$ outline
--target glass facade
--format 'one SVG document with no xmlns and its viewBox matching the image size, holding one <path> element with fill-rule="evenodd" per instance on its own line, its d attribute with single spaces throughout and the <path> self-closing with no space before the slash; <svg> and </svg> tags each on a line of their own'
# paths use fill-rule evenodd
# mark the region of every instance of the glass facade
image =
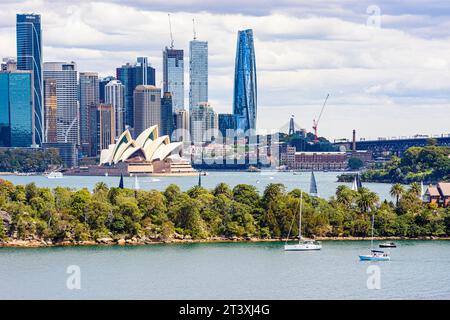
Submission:
<svg viewBox="0 0 450 320">
<path fill-rule="evenodd" d="M 236 126 L 236 116 L 232 114 L 219 114 L 218 117 L 218 126 L 219 130 L 221 133 L 224 139 L 227 135 L 227 130 L 235 130 Z"/>
<path fill-rule="evenodd" d="M 234 86 L 233 114 L 236 115 L 237 129 L 245 132 L 250 129 L 256 130 L 257 106 L 257 90 L 256 67 L 255 54 L 253 38 L 253 31 L 250 29 L 238 32 L 237 50 L 236 55 Z"/>
<path fill-rule="evenodd" d="M 78 94 L 78 85 L 76 65 L 74 62 L 69 63 L 59 62 L 48 62 L 44 64 L 44 79 L 47 80 L 51 79 L 56 81 L 57 114 L 57 142 L 80 144 L 79 117 Z"/>
<path fill-rule="evenodd" d="M 189 100 L 189 110 L 192 111 L 193 107 L 198 105 L 199 103 L 208 102 L 208 42 L 204 41 L 192 40 L 194 41 L 190 41 L 190 58 L 189 62 L 190 68 L 190 77 Z"/>
<path fill-rule="evenodd" d="M 116 70 L 117 79 L 122 82 L 125 87 L 125 124 L 133 128 L 134 122 L 134 97 L 133 99 L 134 91 L 138 85 L 155 85 L 156 78 L 155 77 L 155 69 L 149 65 L 148 58 L 144 57 L 139 57 L 134 65 L 128 63 L 117 69 Z"/>
<path fill-rule="evenodd" d="M 112 105 L 114 115 L 115 119 L 115 130 L 114 135 L 117 139 L 125 130 L 125 86 L 118 80 L 113 80 L 105 86 L 105 103 Z"/>
<path fill-rule="evenodd" d="M 174 129 L 174 121 L 173 112 L 172 99 L 172 95 L 170 92 L 166 92 L 161 99 L 161 123 L 160 134 L 163 135 L 167 135 L 171 136 Z"/>
<path fill-rule="evenodd" d="M 44 126 L 43 87 L 42 64 L 43 66 L 42 49 L 41 22 L 41 16 L 32 14 L 18 14 L 16 18 L 17 55 L 17 69 L 31 71 L 33 76 L 33 92 L 34 96 L 33 103 L 35 104 L 34 109 L 34 122 L 35 126 L 34 143 L 41 145 L 44 141 Z"/>
<path fill-rule="evenodd" d="M 17 72 L 11 73 L 7 72 L 5 73 L 0 73 L 0 147 L 30 147 L 33 145 L 34 125 L 33 98 L 32 73 L 26 72 Z"/>
<path fill-rule="evenodd" d="M 44 79 L 44 95 L 45 127 L 44 125 L 45 131 L 44 135 L 46 138 L 46 143 L 57 143 L 58 139 L 57 138 L 57 103 L 56 80 L 54 79 Z"/>
<path fill-rule="evenodd" d="M 184 51 L 176 49 L 170 49 L 166 47 L 163 53 L 163 72 L 164 92 L 170 92 L 172 95 L 173 103 L 173 107 L 175 111 L 184 109 Z"/>
</svg>

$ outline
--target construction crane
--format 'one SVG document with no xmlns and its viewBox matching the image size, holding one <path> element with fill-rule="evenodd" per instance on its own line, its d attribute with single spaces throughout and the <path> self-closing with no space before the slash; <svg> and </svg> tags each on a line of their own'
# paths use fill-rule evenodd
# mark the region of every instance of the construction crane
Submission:
<svg viewBox="0 0 450 320">
<path fill-rule="evenodd" d="M 170 14 L 168 14 L 169 24 L 170 33 L 171 43 L 170 48 L 173 49 L 174 47 L 174 43 L 172 30 L 171 21 Z"/>
<path fill-rule="evenodd" d="M 192 19 L 193 25 L 193 39 L 196 40 L 197 38 L 197 36 L 195 26 L 195 19 Z"/>
<path fill-rule="evenodd" d="M 329 98 L 330 94 L 327 94 L 326 98 L 322 107 L 321 111 L 316 121 L 314 118 L 313 123 L 313 127 L 312 127 L 314 131 L 314 144 L 317 144 L 318 142 L 318 125 L 323 113 L 327 102 Z"/>
</svg>

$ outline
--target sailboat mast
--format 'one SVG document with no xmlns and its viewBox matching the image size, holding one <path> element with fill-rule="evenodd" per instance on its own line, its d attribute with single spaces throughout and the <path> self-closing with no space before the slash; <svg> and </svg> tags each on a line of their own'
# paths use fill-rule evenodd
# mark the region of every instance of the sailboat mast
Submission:
<svg viewBox="0 0 450 320">
<path fill-rule="evenodd" d="M 374 232 L 374 213 L 372 216 L 372 230 L 371 245 L 371 249 L 373 249 Z"/>
<path fill-rule="evenodd" d="M 303 193 L 301 190 L 300 202 L 299 219 L 299 243 L 300 243 L 302 238 L 301 234 L 302 218 L 302 205 Z"/>
</svg>

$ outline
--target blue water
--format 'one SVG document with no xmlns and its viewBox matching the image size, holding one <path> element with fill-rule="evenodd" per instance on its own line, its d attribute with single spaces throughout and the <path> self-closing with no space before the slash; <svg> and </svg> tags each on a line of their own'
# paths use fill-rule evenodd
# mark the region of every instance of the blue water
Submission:
<svg viewBox="0 0 450 320">
<path fill-rule="evenodd" d="M 236 243 L 153 245 L 141 247 L 87 247 L 20 249 L 0 248 L 0 299 L 51 299 L 55 298 L 68 299 L 102 299 L 106 298 L 117 299 L 450 299 L 450 241 L 398 241 L 398 248 L 390 250 L 392 258 L 391 262 L 360 262 L 357 256 L 368 252 L 369 241 L 325 241 L 321 252 L 283 252 L 283 243 Z M 66 270 L 69 265 L 78 265 L 81 271 L 81 290 L 69 290 L 66 286 L 67 277 Z M 366 283 L 368 278 L 367 267 L 373 265 L 380 266 L 380 290 L 369 290 Z"/>
<path fill-rule="evenodd" d="M 202 177 L 202 185 L 207 188 L 213 188 L 221 182 L 226 183 L 232 187 L 241 183 L 251 184 L 257 187 L 261 192 L 270 183 L 283 183 L 289 191 L 295 188 L 301 188 L 306 191 L 309 191 L 310 177 L 310 173 L 305 172 L 300 175 L 294 175 L 289 172 L 263 172 L 259 173 L 239 172 L 224 172 L 210 171 L 207 176 Z M 43 176 L 0 176 L 0 179 L 5 179 L 17 184 L 26 184 L 34 181 L 38 186 L 45 187 L 65 186 L 78 189 L 84 187 L 92 190 L 96 183 L 100 181 L 104 182 L 109 186 L 118 186 L 120 178 L 116 177 L 73 176 L 60 179 L 49 179 Z M 198 184 L 198 176 L 192 176 L 190 177 L 139 177 L 139 183 L 140 187 L 145 190 L 155 189 L 159 190 L 163 190 L 171 184 L 178 184 L 182 190 L 186 190 L 193 186 Z M 337 173 L 331 172 L 315 172 L 320 197 L 328 198 L 335 194 L 337 186 L 344 183 L 337 183 Z M 364 185 L 373 191 L 377 192 L 382 200 L 386 199 L 393 200 L 389 193 L 391 186 L 390 184 L 375 183 L 365 183 Z M 125 187 L 133 188 L 135 179 L 132 177 L 125 177 L 124 181 Z"/>
</svg>

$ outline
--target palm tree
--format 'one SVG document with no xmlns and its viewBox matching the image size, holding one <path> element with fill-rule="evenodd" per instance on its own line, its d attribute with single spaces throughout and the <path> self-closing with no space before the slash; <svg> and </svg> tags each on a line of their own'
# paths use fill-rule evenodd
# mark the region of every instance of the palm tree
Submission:
<svg viewBox="0 0 450 320">
<path fill-rule="evenodd" d="M 405 191 L 402 185 L 398 183 L 397 183 L 393 185 L 390 190 L 390 194 L 391 196 L 396 198 L 396 206 L 398 206 L 399 202 L 399 200 L 403 195 Z"/>
<path fill-rule="evenodd" d="M 422 191 L 421 192 L 421 187 L 419 183 L 415 182 L 413 182 L 410 186 L 409 191 L 414 194 L 418 196 L 420 196 Z"/>
<path fill-rule="evenodd" d="M 105 191 L 108 192 L 109 190 L 109 189 L 106 183 L 104 182 L 100 182 L 96 183 L 96 184 L 94 188 L 94 193 L 97 193 L 101 191 Z"/>
<path fill-rule="evenodd" d="M 338 203 L 342 204 L 347 207 L 351 206 L 355 197 L 355 192 L 348 187 L 344 185 L 341 185 L 337 187 L 336 194 L 336 199 Z"/>
<path fill-rule="evenodd" d="M 362 213 L 367 213 L 371 209 L 373 209 L 375 205 L 379 202 L 379 198 L 377 194 L 375 192 L 371 192 L 369 189 L 363 187 L 359 189 L 357 196 L 356 203 Z"/>
</svg>

